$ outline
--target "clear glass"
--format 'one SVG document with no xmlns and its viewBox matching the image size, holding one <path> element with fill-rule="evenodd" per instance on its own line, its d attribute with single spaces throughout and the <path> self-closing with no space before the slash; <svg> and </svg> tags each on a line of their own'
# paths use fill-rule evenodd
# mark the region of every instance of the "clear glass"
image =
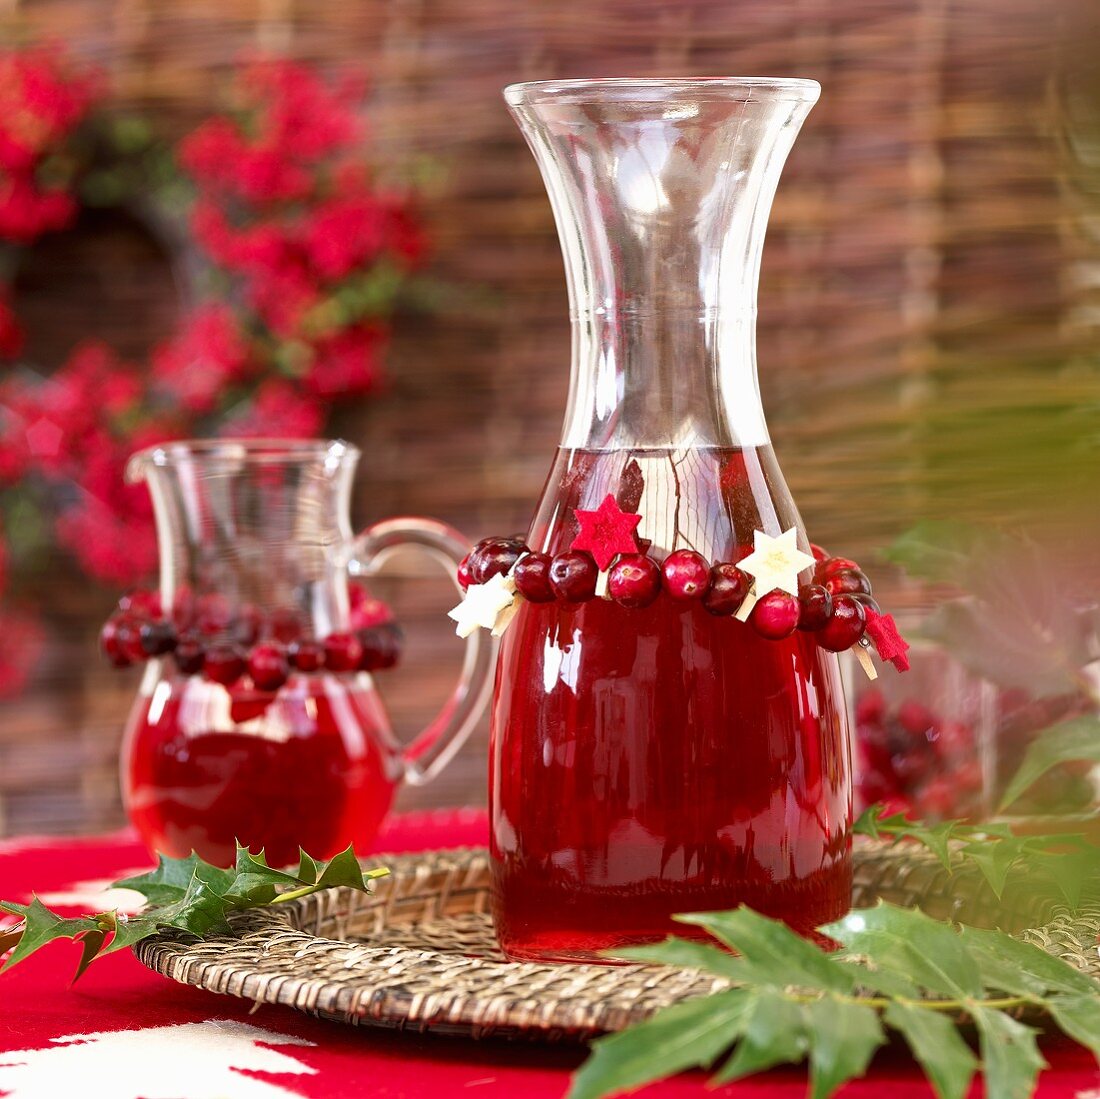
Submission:
<svg viewBox="0 0 1100 1099">
<path fill-rule="evenodd" d="M 844 667 L 851 680 L 856 750 L 856 807 L 882 803 L 892 812 L 903 812 L 925 819 L 1009 819 L 1018 830 L 1066 831 L 1095 816 L 1097 794 L 1095 765 L 1089 761 L 1069 761 L 1051 769 L 1004 812 L 999 809 L 1008 787 L 1029 750 L 1051 725 L 1096 713 L 1095 702 L 1083 691 L 1038 696 L 982 678 L 942 647 L 917 640 L 910 653 L 913 668 L 904 676 L 888 676 L 871 683 L 851 665 L 850 654 L 845 654 Z M 914 620 L 905 632 L 916 637 L 920 623 Z"/>
<path fill-rule="evenodd" d="M 246 675 L 229 687 L 178 671 L 171 658 L 150 660 L 128 722 L 122 760 L 123 792 L 130 818 L 150 848 L 180 857 L 195 849 L 206 859 L 224 864 L 232 860 L 235 839 L 265 849 L 272 864 L 291 862 L 302 845 L 314 856 L 328 857 L 351 843 L 363 851 L 370 845 L 403 778 L 418 783 L 433 776 L 469 733 L 487 699 L 491 646 L 478 637 L 468 644 L 460 681 L 442 711 L 406 749 L 397 743 L 369 673 L 294 673 L 278 691 L 259 690 Z M 349 515 L 350 490 L 360 451 L 345 442 L 225 441 L 168 443 L 133 456 L 128 479 L 147 482 L 154 506 L 160 552 L 160 604 L 181 628 L 198 629 L 209 644 L 226 635 L 233 622 L 252 622 L 256 639 L 322 638 L 351 627 L 348 574 L 369 574 L 397 549 L 416 546 L 430 553 L 452 573 L 467 549 L 462 537 L 437 521 L 410 517 L 386 520 L 353 537 Z"/>
<path fill-rule="evenodd" d="M 685 931 L 672 914 L 750 904 L 806 932 L 845 911 L 850 897 L 850 751 L 836 659 L 805 634 L 768 642 L 739 620 L 710 616 L 700 605 L 661 598 L 644 610 L 628 610 L 601 598 L 578 606 L 524 603 L 503 639 L 494 696 L 490 772 L 495 919 L 502 947 L 516 958 L 601 960 L 600 951 Z M 594 508 L 610 492 L 625 510 L 641 513 L 638 536 L 658 560 L 679 548 L 695 549 L 712 561 L 738 561 L 752 546 L 754 529 L 774 535 L 794 526 L 804 550 L 806 535 L 769 443 L 757 385 L 754 324 L 760 260 L 768 212 L 787 153 L 819 90 L 812 80 L 725 79 L 700 81 L 558 81 L 510 86 L 505 96 L 538 161 L 558 224 L 569 288 L 573 338 L 571 387 L 561 444 L 527 539 L 532 548 L 554 553 L 568 548 L 577 531 L 574 510 Z"/>
</svg>

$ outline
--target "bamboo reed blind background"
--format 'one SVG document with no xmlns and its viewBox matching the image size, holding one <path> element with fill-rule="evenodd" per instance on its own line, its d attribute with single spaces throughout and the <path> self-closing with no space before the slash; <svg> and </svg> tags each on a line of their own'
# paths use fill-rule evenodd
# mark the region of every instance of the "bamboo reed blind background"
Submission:
<svg viewBox="0 0 1100 1099">
<path fill-rule="evenodd" d="M 525 526 L 549 465 L 564 408 L 569 343 L 562 269 L 549 208 L 532 159 L 504 110 L 499 89 L 511 81 L 548 77 L 751 74 L 813 76 L 824 86 L 781 182 L 765 256 L 760 317 L 761 382 L 778 455 L 814 539 L 862 555 L 925 515 L 1015 519 L 1030 506 L 1032 485 L 1069 484 L 1097 449 L 1097 259 L 1098 83 L 1087 67 L 1100 42 L 1089 5 L 1025 0 L 740 0 L 450 0 L 190 0 L 7 0 L 10 23 L 65 42 L 109 73 L 117 96 L 180 132 L 210 107 L 243 51 L 278 51 L 328 67 L 352 65 L 371 75 L 370 114 L 377 158 L 399 166 L 428 161 L 434 177 L 423 198 L 437 248 L 433 273 L 453 288 L 440 314 L 406 322 L 395 344 L 389 391 L 331 425 L 364 448 L 356 519 L 363 521 L 403 511 L 437 515 L 477 537 Z M 38 680 L 24 696 L 0 703 L 0 832 L 102 828 L 121 820 L 115 779 L 119 731 L 137 680 L 104 672 L 91 654 L 91 639 L 111 596 L 88 594 L 73 577 L 40 592 L 56 637 Z M 90 219 L 28 256 L 18 287 L 37 359 L 54 363 L 81 336 L 100 335 L 138 356 L 161 335 L 176 306 L 169 265 L 134 226 Z M 440 619 L 448 588 L 399 580 L 387 592 L 403 610 L 409 636 L 407 665 L 382 685 L 401 728 L 417 728 L 446 691 L 460 652 Z M 484 733 L 434 786 L 405 794 L 404 804 L 451 804 L 484 800 Z"/>
</svg>

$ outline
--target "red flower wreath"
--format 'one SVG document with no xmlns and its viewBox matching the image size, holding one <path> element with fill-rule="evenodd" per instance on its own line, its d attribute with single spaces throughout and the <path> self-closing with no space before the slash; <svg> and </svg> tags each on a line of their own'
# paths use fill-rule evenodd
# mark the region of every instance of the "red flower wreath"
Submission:
<svg viewBox="0 0 1100 1099">
<path fill-rule="evenodd" d="M 224 295 L 199 303 L 152 355 L 148 368 L 123 362 L 102 343 L 84 343 L 45 378 L 18 363 L 25 342 L 7 285 L 0 281 L 0 539 L 5 513 L 35 508 L 54 543 L 68 550 L 88 577 L 111 584 L 134 583 L 156 566 L 156 548 L 147 493 L 122 481 L 124 462 L 132 450 L 177 436 L 220 434 L 302 437 L 319 433 L 332 403 L 378 388 L 388 336 L 387 313 L 425 253 L 425 239 L 407 198 L 381 190 L 361 157 L 366 138 L 360 108 L 363 88 L 350 83 L 328 84 L 304 66 L 264 59 L 247 65 L 233 86 L 234 111 L 209 117 L 174 150 L 177 174 L 164 194 L 191 193 L 184 213 L 205 262 L 217 275 Z M 80 158 L 99 119 L 100 83 L 57 48 L 33 47 L 0 53 L 0 246 L 16 249 L 72 224 L 79 211 L 83 184 L 94 168 Z M 0 648 L 0 692 L 19 686 L 7 655 Z M 9 621 L 0 610 L 0 637 Z"/>
</svg>

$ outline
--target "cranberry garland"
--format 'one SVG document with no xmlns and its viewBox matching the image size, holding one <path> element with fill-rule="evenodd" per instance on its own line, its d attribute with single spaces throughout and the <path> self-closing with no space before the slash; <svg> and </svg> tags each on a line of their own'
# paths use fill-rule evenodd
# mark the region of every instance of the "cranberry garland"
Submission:
<svg viewBox="0 0 1100 1099">
<path fill-rule="evenodd" d="M 812 632 L 821 647 L 836 653 L 855 647 L 868 674 L 874 674 L 863 649 L 872 642 L 880 656 L 901 671 L 908 670 L 907 644 L 898 632 L 891 615 L 882 613 L 867 576 L 852 559 L 830 556 L 820 547 L 812 546 L 815 562 L 812 582 L 799 586 L 797 596 L 779 588 L 754 596 L 754 577 L 734 562 L 709 563 L 701 554 L 689 549 L 675 550 L 661 563 L 638 551 L 631 533 L 631 552 L 604 554 L 610 567 L 603 573 L 592 550 L 578 547 L 578 542 L 588 539 L 584 526 L 571 548 L 554 555 L 530 550 L 522 535 L 481 540 L 459 565 L 457 577 L 462 590 L 491 583 L 494 577 L 509 577 L 516 593 L 531 603 L 578 605 L 597 597 L 602 577 L 606 576 L 606 596 L 625 608 L 638 609 L 651 605 L 662 593 L 679 602 L 700 601 L 706 612 L 719 617 L 734 616 L 748 605 L 747 622 L 760 636 L 775 641 L 789 636 L 797 629 Z"/>
<path fill-rule="evenodd" d="M 202 675 L 214 682 L 230 687 L 247 674 L 258 691 L 276 692 L 295 670 L 301 673 L 378 671 L 396 666 L 400 656 L 403 633 L 384 604 L 371 598 L 362 587 L 352 584 L 349 589 L 351 602 L 350 630 L 333 632 L 320 640 L 307 635 L 297 614 L 287 608 L 266 615 L 255 607 L 245 606 L 234 612 L 227 599 L 216 594 L 177 599 L 171 617 L 164 616 L 158 592 L 135 590 L 120 598 L 117 610 L 101 629 L 99 646 L 111 665 L 121 669 L 154 658 L 170 656 L 183 675 Z"/>
</svg>

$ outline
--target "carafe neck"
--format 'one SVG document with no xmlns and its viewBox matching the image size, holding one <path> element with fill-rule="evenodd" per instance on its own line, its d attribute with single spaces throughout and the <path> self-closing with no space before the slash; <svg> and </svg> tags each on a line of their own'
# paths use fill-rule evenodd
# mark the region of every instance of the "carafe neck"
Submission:
<svg viewBox="0 0 1100 1099">
<path fill-rule="evenodd" d="M 537 159 L 552 204 L 564 256 L 573 330 L 571 391 L 562 437 L 562 447 L 589 449 L 679 449 L 691 446 L 761 446 L 769 441 L 757 384 L 755 345 L 756 294 L 767 218 L 783 163 L 820 89 L 812 80 L 732 79 L 671 81 L 565 81 L 515 85 L 506 91 L 507 100 Z"/>
</svg>

